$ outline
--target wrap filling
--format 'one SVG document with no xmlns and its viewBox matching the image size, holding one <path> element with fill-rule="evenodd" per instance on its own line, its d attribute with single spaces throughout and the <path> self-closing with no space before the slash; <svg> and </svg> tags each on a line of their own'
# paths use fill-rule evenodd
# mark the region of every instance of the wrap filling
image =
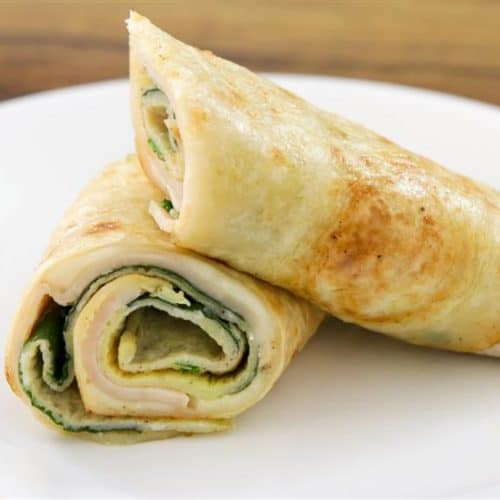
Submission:
<svg viewBox="0 0 500 500">
<path fill-rule="evenodd" d="M 125 430 L 138 432 L 171 428 L 171 420 L 178 419 L 182 423 L 193 419 L 198 399 L 215 399 L 243 391 L 257 375 L 259 360 L 258 348 L 250 341 L 244 319 L 207 295 L 176 273 L 152 266 L 128 266 L 113 271 L 94 280 L 73 305 L 62 307 L 51 300 L 23 348 L 19 361 L 19 375 L 22 386 L 32 403 L 55 423 L 68 431 L 100 432 Z M 226 425 L 221 418 L 220 427 Z"/>
</svg>

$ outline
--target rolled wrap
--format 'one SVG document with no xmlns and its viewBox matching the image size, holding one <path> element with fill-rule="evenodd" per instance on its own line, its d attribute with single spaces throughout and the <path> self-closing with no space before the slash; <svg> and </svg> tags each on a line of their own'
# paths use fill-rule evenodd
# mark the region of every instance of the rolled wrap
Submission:
<svg viewBox="0 0 500 500">
<path fill-rule="evenodd" d="M 232 266 L 296 293 L 344 320 L 417 344 L 458 351 L 476 352 L 491 348 L 500 341 L 500 193 L 449 171 L 427 159 L 406 150 L 371 131 L 333 113 L 322 111 L 287 91 L 237 65 L 183 44 L 134 12 L 129 19 L 131 96 L 137 151 L 145 172 L 172 200 L 172 209 L 166 212 L 152 202 L 150 210 L 160 227 L 171 233 L 176 244 L 225 261 Z"/>
<path fill-rule="evenodd" d="M 210 432 L 228 428 L 231 418 L 253 405 L 269 391 L 291 359 L 315 330 L 324 314 L 301 299 L 218 263 L 172 246 L 168 235 L 158 229 L 147 210 L 149 200 L 161 201 L 163 195 L 147 181 L 135 156 L 107 168 L 90 183 L 67 213 L 52 239 L 48 251 L 22 301 L 15 319 L 7 350 L 6 369 L 8 381 L 15 392 L 34 406 L 48 424 L 99 440 L 125 442 L 166 437 L 176 433 Z"/>
</svg>

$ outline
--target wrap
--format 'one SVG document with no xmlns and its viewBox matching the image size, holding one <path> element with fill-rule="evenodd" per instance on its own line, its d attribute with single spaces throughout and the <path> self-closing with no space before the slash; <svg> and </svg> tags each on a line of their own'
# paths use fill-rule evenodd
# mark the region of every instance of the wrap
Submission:
<svg viewBox="0 0 500 500">
<path fill-rule="evenodd" d="M 490 348 L 500 341 L 500 193 L 449 171 L 427 159 L 406 150 L 371 131 L 333 113 L 320 110 L 291 93 L 237 65 L 183 44 L 134 12 L 129 19 L 131 99 L 137 151 L 146 174 L 172 201 L 166 210 L 153 202 L 149 210 L 159 225 L 179 245 L 224 261 L 233 267 L 294 292 L 340 318 L 415 344 L 474 353 Z"/>
<path fill-rule="evenodd" d="M 316 329 L 324 314 L 301 299 L 213 261 L 174 247 L 165 233 L 158 229 L 147 210 L 149 200 L 161 200 L 163 195 L 147 181 L 135 156 L 107 167 L 86 189 L 64 217 L 20 305 L 7 348 L 6 368 L 7 378 L 13 390 L 34 407 L 43 420 L 61 429 L 106 442 L 125 442 L 166 437 L 173 434 L 218 431 L 228 427 L 233 417 L 254 404 L 265 395 L 277 380 L 293 356 Z"/>
</svg>

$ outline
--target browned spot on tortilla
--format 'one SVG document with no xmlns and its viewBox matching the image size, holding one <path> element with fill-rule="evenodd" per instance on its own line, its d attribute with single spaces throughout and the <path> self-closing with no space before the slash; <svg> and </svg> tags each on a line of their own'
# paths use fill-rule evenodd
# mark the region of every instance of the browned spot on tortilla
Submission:
<svg viewBox="0 0 500 500">
<path fill-rule="evenodd" d="M 372 185 L 354 184 L 354 195 L 351 199 L 350 204 L 351 216 L 347 219 L 350 225 L 343 224 L 336 231 L 337 240 L 341 243 L 335 247 L 340 250 L 335 263 L 336 269 L 342 269 L 352 274 L 361 271 L 362 262 L 379 253 L 388 237 L 385 233 L 391 217 L 385 202 L 377 197 L 376 189 Z M 355 212 L 359 212 L 359 221 L 358 216 Z"/>
<path fill-rule="evenodd" d="M 203 125 L 207 122 L 208 118 L 208 114 L 206 110 L 205 109 L 200 107 L 196 107 L 191 111 L 191 115 L 194 123 L 198 126 L 202 126 Z"/>
<path fill-rule="evenodd" d="M 423 218 L 423 220 L 426 224 L 433 225 L 435 224 L 435 222 L 433 218 L 429 215 L 425 215 Z"/>
<path fill-rule="evenodd" d="M 234 103 L 239 105 L 243 105 L 247 103 L 247 99 L 245 95 L 234 88 L 230 88 L 230 94 L 232 98 Z"/>
<path fill-rule="evenodd" d="M 285 157 L 282 151 L 279 149 L 275 147 L 273 147 L 271 151 L 271 155 L 274 162 L 275 161 L 277 163 L 285 163 Z"/>
<path fill-rule="evenodd" d="M 345 162 L 345 158 L 343 153 L 341 149 L 335 145 L 331 145 L 330 148 L 330 155 L 333 161 L 334 161 L 339 164 L 344 164 Z"/>
<path fill-rule="evenodd" d="M 435 218 L 427 214 L 423 217 L 416 216 L 420 209 L 391 179 L 379 180 L 375 183 L 368 180 L 351 182 L 346 188 L 347 194 L 345 203 L 330 227 L 313 248 L 312 258 L 307 267 L 308 277 L 307 293 L 311 296 L 318 295 L 313 291 L 319 286 L 324 290 L 327 282 L 331 288 L 331 294 L 323 294 L 321 305 L 335 313 L 351 315 L 354 321 L 394 322 L 415 313 L 434 301 L 444 300 L 449 292 L 452 278 L 443 280 L 447 263 L 455 261 L 457 255 L 445 248 Z M 431 293 L 424 297 L 418 294 L 422 281 L 428 282 Z M 386 296 L 397 298 L 397 304 L 388 308 L 382 307 Z M 410 297 L 414 289 L 418 300 L 413 301 Z M 409 298 L 398 296 L 403 291 Z"/>
<path fill-rule="evenodd" d="M 106 232 L 109 231 L 117 230 L 121 228 L 120 222 L 108 221 L 110 222 L 99 222 L 92 225 L 84 231 L 83 235 L 88 235 Z"/>
</svg>

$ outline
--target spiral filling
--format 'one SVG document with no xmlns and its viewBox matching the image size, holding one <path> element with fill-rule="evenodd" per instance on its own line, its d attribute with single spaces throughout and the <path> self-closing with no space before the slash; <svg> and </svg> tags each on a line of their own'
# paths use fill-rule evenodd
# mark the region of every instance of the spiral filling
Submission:
<svg viewBox="0 0 500 500">
<path fill-rule="evenodd" d="M 64 307 L 53 302 L 49 304 L 23 347 L 19 361 L 19 375 L 22 386 L 32 404 L 65 430 L 95 432 L 127 430 L 133 432 L 174 430 L 190 432 L 194 425 L 203 427 L 204 419 L 212 426 L 225 427 L 224 419 L 215 420 L 197 411 L 197 402 L 229 396 L 240 392 L 250 385 L 258 372 L 259 353 L 248 332 L 248 326 L 242 317 L 208 296 L 182 277 L 171 271 L 149 266 L 128 266 L 113 271 L 94 280 L 73 305 Z"/>
</svg>

